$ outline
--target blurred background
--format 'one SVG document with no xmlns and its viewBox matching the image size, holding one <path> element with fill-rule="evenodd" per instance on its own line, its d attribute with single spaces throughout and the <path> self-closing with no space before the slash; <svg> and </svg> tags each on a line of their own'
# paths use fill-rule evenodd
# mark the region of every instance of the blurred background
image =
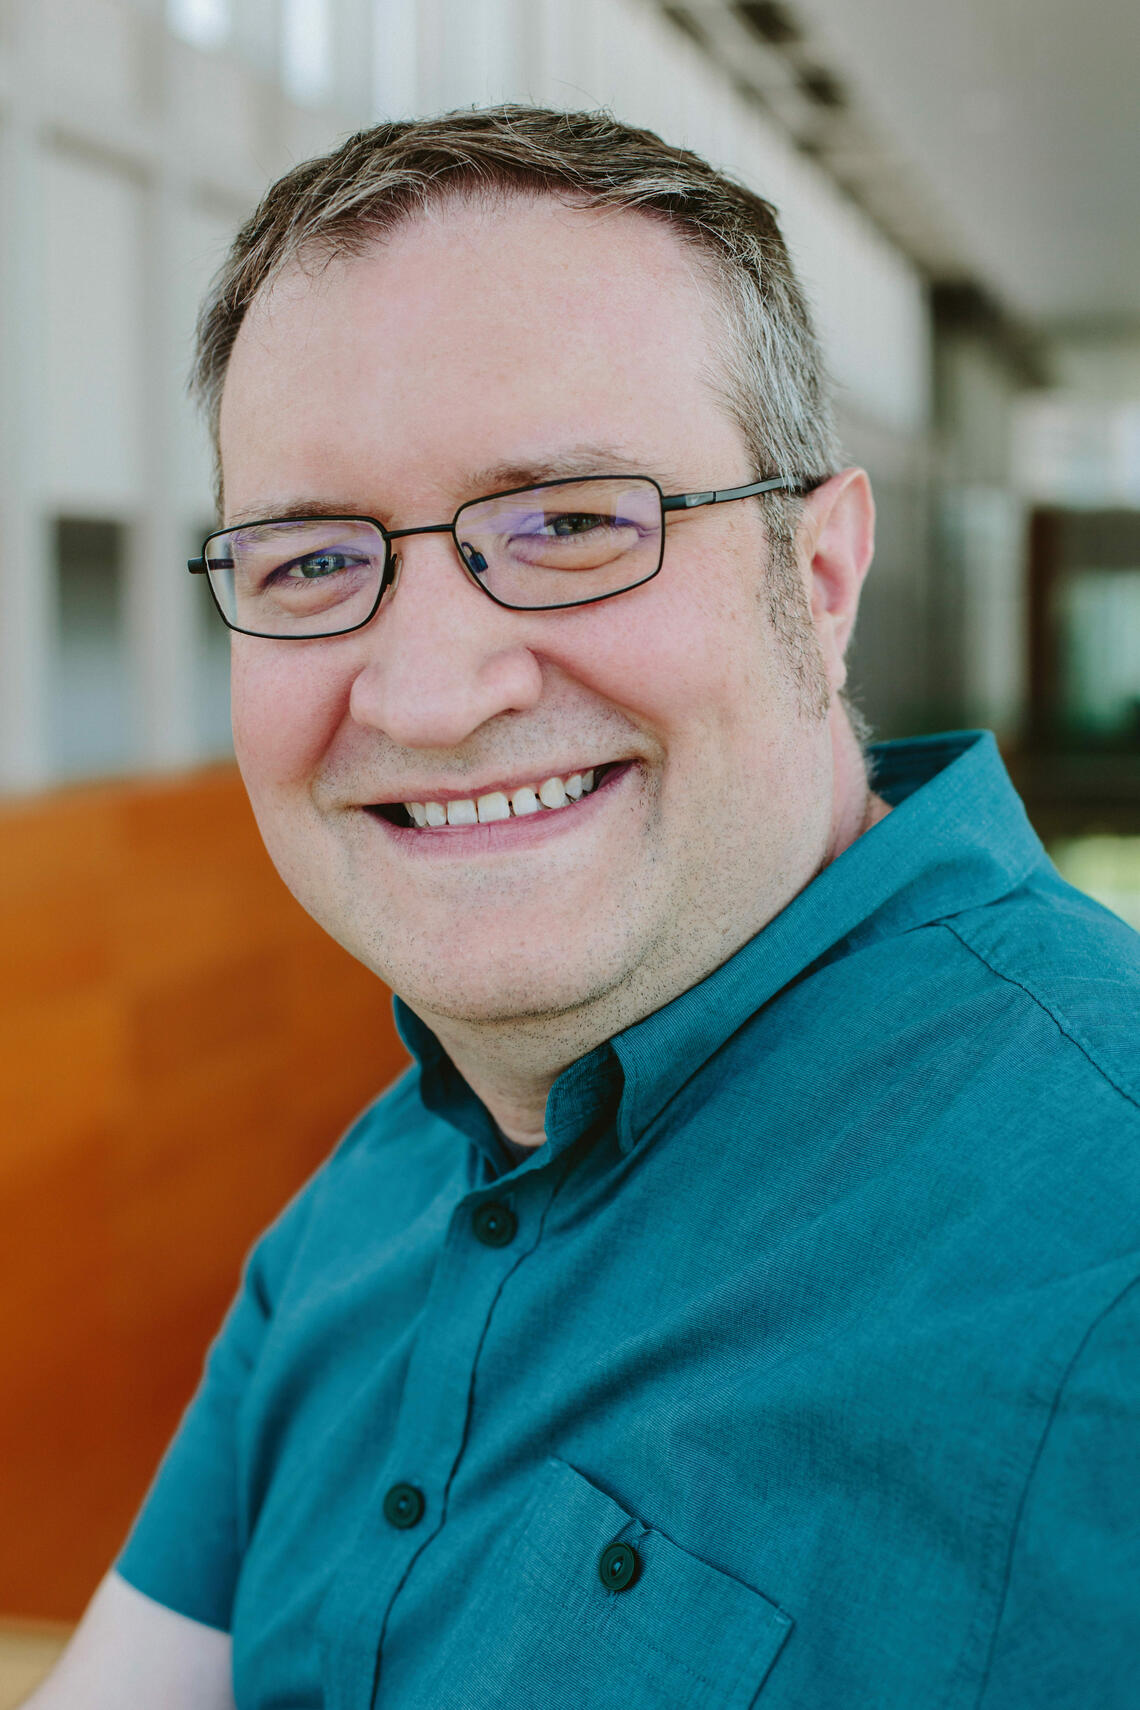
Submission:
<svg viewBox="0 0 1140 1710">
<path fill-rule="evenodd" d="M 0 857 L 3 958 L 0 1039 L 0 1318 L 5 1372 L 0 1419 L 0 1610 L 32 1670 L 66 1623 L 78 1612 L 116 1546 L 184 1403 L 248 1242 L 401 1061 L 382 990 L 300 915 L 262 856 L 229 759 L 227 635 L 184 563 L 213 522 L 206 443 L 183 389 L 196 303 L 236 226 L 278 172 L 374 120 L 502 99 L 612 108 L 727 167 L 774 201 L 813 302 L 836 386 L 847 453 L 872 472 L 881 540 L 854 651 L 854 693 L 880 737 L 979 723 L 995 728 L 1036 825 L 1067 876 L 1140 926 L 1140 141 L 1135 112 L 1140 16 L 1131 0 L 959 0 L 185 0 L 0 0 Z"/>
</svg>

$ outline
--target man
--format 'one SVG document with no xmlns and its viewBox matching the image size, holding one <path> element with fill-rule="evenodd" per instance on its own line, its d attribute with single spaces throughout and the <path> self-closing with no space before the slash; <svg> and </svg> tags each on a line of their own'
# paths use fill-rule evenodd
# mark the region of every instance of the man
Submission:
<svg viewBox="0 0 1140 1710">
<path fill-rule="evenodd" d="M 266 845 L 303 906 L 394 989 L 415 1068 L 369 1111 L 257 1247 L 192 1405 L 126 1546 L 39 1707 L 575 1707 L 1109 1707 L 1135 1703 L 1138 1571 L 1137 938 L 1053 873 L 984 735 L 886 745 L 867 763 L 842 697 L 844 659 L 873 537 L 867 479 L 837 464 L 811 331 L 770 209 L 695 158 L 603 117 L 510 108 L 377 128 L 279 182 L 240 235 L 201 322 L 197 381 L 219 436 L 222 524 L 199 562 L 232 629 L 235 748 Z"/>
</svg>

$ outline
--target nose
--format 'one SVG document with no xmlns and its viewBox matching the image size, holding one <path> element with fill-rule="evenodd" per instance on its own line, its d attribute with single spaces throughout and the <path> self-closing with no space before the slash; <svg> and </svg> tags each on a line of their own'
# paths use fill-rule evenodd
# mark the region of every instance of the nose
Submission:
<svg viewBox="0 0 1140 1710">
<path fill-rule="evenodd" d="M 424 535 L 404 539 L 395 581 L 373 622 L 358 634 L 365 655 L 352 683 L 349 712 L 356 723 L 382 731 L 393 743 L 410 748 L 456 748 L 493 717 L 533 708 L 542 694 L 542 668 L 526 640 L 529 615 L 503 609 L 479 591 L 460 567 L 451 537 Z"/>
</svg>

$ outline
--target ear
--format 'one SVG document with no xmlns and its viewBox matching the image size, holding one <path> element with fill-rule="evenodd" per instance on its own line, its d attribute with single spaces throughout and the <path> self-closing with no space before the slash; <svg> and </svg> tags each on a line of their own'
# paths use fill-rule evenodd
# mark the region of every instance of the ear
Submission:
<svg viewBox="0 0 1140 1710">
<path fill-rule="evenodd" d="M 813 619 L 832 692 L 840 690 L 846 681 L 845 655 L 854 626 L 862 585 L 873 555 L 875 510 L 869 480 L 864 470 L 852 467 L 835 475 L 807 496 L 797 538 L 797 555 L 806 578 Z"/>
</svg>

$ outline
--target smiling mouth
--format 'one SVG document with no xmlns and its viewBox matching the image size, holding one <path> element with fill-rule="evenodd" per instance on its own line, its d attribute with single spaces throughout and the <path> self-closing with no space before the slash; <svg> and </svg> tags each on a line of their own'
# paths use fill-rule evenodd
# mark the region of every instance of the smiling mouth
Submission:
<svg viewBox="0 0 1140 1710">
<path fill-rule="evenodd" d="M 460 826 L 471 826 L 564 811 L 595 791 L 616 768 L 613 763 L 563 775 L 554 775 L 505 791 L 492 791 L 473 798 L 450 799 L 445 802 L 430 800 L 371 804 L 367 811 L 402 829 L 432 830 Z"/>
</svg>

